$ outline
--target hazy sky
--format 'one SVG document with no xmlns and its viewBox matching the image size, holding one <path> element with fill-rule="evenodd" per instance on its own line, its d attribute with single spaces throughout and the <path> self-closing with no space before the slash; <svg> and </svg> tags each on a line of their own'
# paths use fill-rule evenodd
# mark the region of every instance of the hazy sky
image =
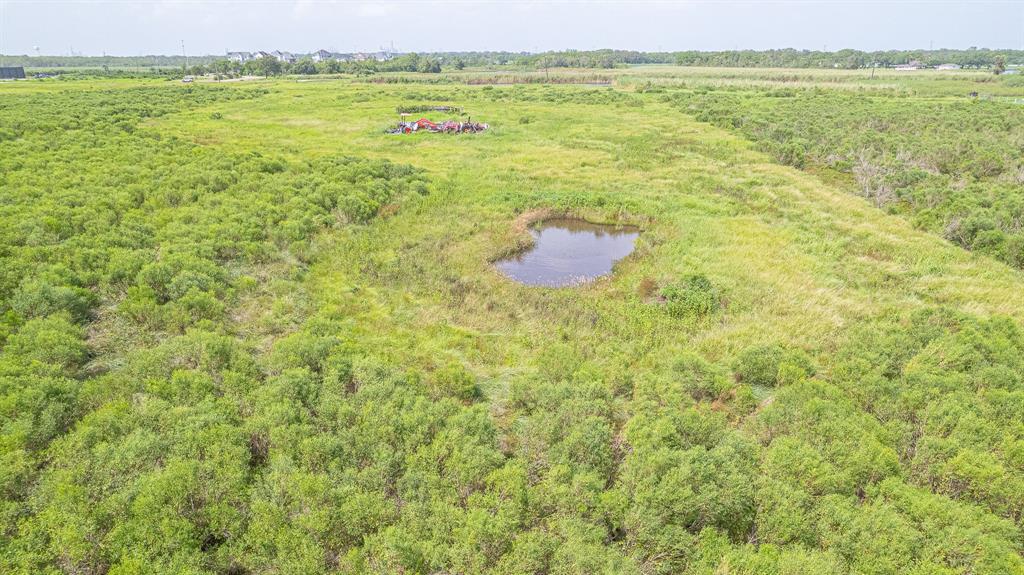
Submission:
<svg viewBox="0 0 1024 575">
<path fill-rule="evenodd" d="M 510 50 L 517 51 L 611 48 L 645 50 L 806 48 L 811 49 L 885 49 L 943 47 L 1024 48 L 1024 0 L 993 2 L 887 2 L 819 1 L 815 2 L 607 1 L 442 1 L 432 0 L 328 2 L 323 0 L 221 1 L 192 0 L 100 1 L 0 0 L 0 51 L 13 54 L 59 54 L 78 53 L 90 55 L 180 54 L 182 39 L 189 54 L 222 54 L 227 50 L 284 50 L 306 53 L 321 48 L 344 52 L 373 50 L 393 43 L 398 51 Z"/>
</svg>

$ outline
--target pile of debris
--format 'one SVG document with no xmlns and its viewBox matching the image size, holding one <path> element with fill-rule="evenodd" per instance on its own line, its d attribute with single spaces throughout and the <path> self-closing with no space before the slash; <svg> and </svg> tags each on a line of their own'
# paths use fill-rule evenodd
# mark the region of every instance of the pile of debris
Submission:
<svg viewBox="0 0 1024 575">
<path fill-rule="evenodd" d="M 473 122 L 469 120 L 465 121 L 448 120 L 443 122 L 437 123 L 431 121 L 425 118 L 421 118 L 412 122 L 400 121 L 395 128 L 388 130 L 389 134 L 407 134 L 423 130 L 434 133 L 477 133 L 485 131 L 489 128 L 488 124 Z"/>
</svg>

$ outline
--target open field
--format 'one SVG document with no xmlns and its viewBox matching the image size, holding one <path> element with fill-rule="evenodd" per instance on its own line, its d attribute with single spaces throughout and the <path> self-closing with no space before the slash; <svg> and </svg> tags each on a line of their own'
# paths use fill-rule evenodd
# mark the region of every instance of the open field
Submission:
<svg viewBox="0 0 1024 575">
<path fill-rule="evenodd" d="M 528 81 L 485 70 L 299 81 L 295 78 L 187 85 L 151 80 L 19 82 L 0 86 L 0 410 L 0 571 L 15 573 L 993 573 L 1024 573 L 1024 276 L 1018 256 L 1022 124 L 1024 88 L 1012 78 L 972 73 L 709 69 L 644 66 L 629 69 L 566 71 L 526 74 Z M 526 220 L 554 214 L 641 227 L 638 249 L 605 278 L 576 289 L 531 288 L 510 282 L 491 263 L 529 243 Z M 492 128 L 482 134 L 384 134 L 409 105 L 455 105 Z M 841 151 L 859 159 L 860 146 L 893 172 L 891 203 L 869 194 Z M 714 288 L 711 309 L 671 305 L 695 275 Z M 889 118 L 891 139 L 856 140 L 859 119 Z M 982 222 L 966 242 L 943 235 L 953 217 Z M 924 139 L 908 137 L 925 113 L 949 118 Z M 905 178 L 910 163 L 928 176 Z M 799 138 L 803 162 L 788 153 Z M 610 86 L 584 85 L 607 76 Z"/>
<path fill-rule="evenodd" d="M 399 72 L 383 73 L 369 77 L 368 81 L 377 82 L 445 84 L 449 83 L 478 84 L 544 83 L 563 84 L 575 83 L 582 84 L 612 83 L 620 87 L 713 88 L 781 88 L 800 89 L 817 88 L 838 90 L 883 92 L 899 96 L 965 96 L 974 91 L 984 96 L 1021 98 L 1024 82 L 1018 76 L 996 77 L 988 70 L 928 70 L 902 71 L 882 68 L 878 69 L 837 70 L 778 68 L 771 69 L 751 68 L 710 68 L 657 65 L 643 65 L 622 68 L 604 69 L 567 69 L 563 68 L 494 70 L 486 68 L 444 71 L 440 74 L 420 74 Z"/>
</svg>

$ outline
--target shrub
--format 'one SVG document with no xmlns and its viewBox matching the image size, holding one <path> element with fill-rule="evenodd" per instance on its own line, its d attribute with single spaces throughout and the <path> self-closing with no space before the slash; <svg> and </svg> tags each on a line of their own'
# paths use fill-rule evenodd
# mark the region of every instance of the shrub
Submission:
<svg viewBox="0 0 1024 575">
<path fill-rule="evenodd" d="M 673 363 L 673 370 L 683 383 L 688 391 L 695 401 L 710 401 L 722 396 L 731 386 L 726 375 L 699 356 L 692 353 L 685 353 Z"/>
<path fill-rule="evenodd" d="M 132 286 L 127 289 L 125 297 L 118 306 L 119 311 L 140 324 L 147 324 L 154 327 L 161 325 L 161 314 L 154 290 L 146 286 Z"/>
<path fill-rule="evenodd" d="M 669 285 L 662 289 L 662 295 L 666 301 L 666 306 L 670 314 L 676 317 L 699 317 L 708 315 L 718 310 L 721 305 L 721 298 L 719 290 L 706 276 L 697 274 L 686 277 L 681 281 Z"/>
<path fill-rule="evenodd" d="M 789 98 L 781 90 L 732 88 L 716 90 L 702 88 L 668 99 L 694 118 L 742 133 L 778 162 L 799 168 L 825 167 L 851 176 L 860 193 L 874 202 L 877 207 L 913 216 L 927 230 L 941 234 L 970 250 L 978 233 L 993 229 L 1014 235 L 1019 229 L 1020 194 L 1010 188 L 1019 182 L 1019 135 L 1024 118 L 1015 107 L 976 101 L 937 100 L 929 98 L 868 98 L 841 94 L 828 90 L 787 90 Z M 1020 268 L 1012 250 L 995 248 L 990 255 Z"/>
<path fill-rule="evenodd" d="M 1008 263 L 1018 268 L 1024 268 L 1024 234 L 1019 233 L 1010 236 L 1007 241 L 1005 246 L 1006 250 L 1005 252 Z"/>
<path fill-rule="evenodd" d="M 69 286 L 53 285 L 47 281 L 35 280 L 24 283 L 11 300 L 11 308 L 25 318 L 32 318 L 41 317 L 65 311 L 75 322 L 82 322 L 88 319 L 91 309 L 96 303 L 96 296 L 87 289 Z"/>
<path fill-rule="evenodd" d="M 734 371 L 737 380 L 750 385 L 757 385 L 771 387 L 796 382 L 815 373 L 812 361 L 802 350 L 787 350 L 776 344 L 749 347 L 740 353 L 734 364 Z"/>
<path fill-rule="evenodd" d="M 180 331 L 203 320 L 215 321 L 223 317 L 225 306 L 209 292 L 191 289 L 175 301 L 169 304 L 167 318 L 172 327 Z"/>
<path fill-rule="evenodd" d="M 975 235 L 973 242 L 971 246 L 972 251 L 992 256 L 1005 261 L 1006 257 L 1006 244 L 1007 236 L 1003 231 L 993 229 L 979 232 Z"/>
<path fill-rule="evenodd" d="M 774 345 L 763 345 L 748 348 L 741 352 L 736 361 L 734 367 L 737 380 L 751 385 L 774 386 L 777 380 L 778 370 L 784 351 L 781 347 Z"/>
<path fill-rule="evenodd" d="M 453 397 L 465 401 L 471 401 L 480 395 L 473 375 L 460 364 L 450 364 L 434 372 L 433 377 L 433 384 L 438 393 L 444 396 Z"/>
<path fill-rule="evenodd" d="M 336 337 L 330 335 L 322 336 L 304 330 L 279 339 L 274 345 L 267 360 L 267 365 L 272 373 L 279 373 L 290 368 L 305 368 L 314 373 L 321 373 L 327 359 L 340 342 Z"/>
<path fill-rule="evenodd" d="M 81 328 L 72 323 L 68 314 L 61 314 L 30 320 L 17 332 L 8 338 L 5 352 L 28 361 L 36 361 L 45 364 L 57 366 L 67 372 L 72 372 L 84 364 L 88 357 L 88 351 L 84 341 L 84 334 Z"/>
<path fill-rule="evenodd" d="M 802 140 L 790 140 L 782 143 L 766 143 L 767 150 L 781 163 L 798 168 L 804 168 L 807 162 L 807 143 Z"/>
<path fill-rule="evenodd" d="M 224 271 L 213 262 L 206 259 L 184 254 L 176 254 L 165 259 L 148 264 L 142 268 L 137 277 L 138 284 L 152 289 L 159 302 L 163 303 L 180 298 L 191 290 L 208 291 L 218 291 L 224 287 Z"/>
</svg>

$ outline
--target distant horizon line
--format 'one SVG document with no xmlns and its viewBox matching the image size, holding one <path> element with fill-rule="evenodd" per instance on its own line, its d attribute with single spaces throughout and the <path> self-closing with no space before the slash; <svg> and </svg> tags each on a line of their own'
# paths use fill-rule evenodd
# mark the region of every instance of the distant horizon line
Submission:
<svg viewBox="0 0 1024 575">
<path fill-rule="evenodd" d="M 835 50 L 830 50 L 784 47 L 778 48 L 693 49 L 661 50 L 643 50 L 627 48 L 564 49 L 539 51 L 519 50 L 417 50 L 402 51 L 385 49 L 343 51 L 320 48 L 309 51 L 284 50 L 278 49 L 226 50 L 222 53 L 186 54 L 160 53 L 138 54 L 77 54 L 13 53 L 1 52 L 0 56 L 14 56 L 30 58 L 60 57 L 65 58 L 99 58 L 194 57 L 202 58 L 215 57 L 226 57 L 229 53 L 248 52 L 282 52 L 301 55 L 311 55 L 321 50 L 339 54 L 364 54 L 384 52 L 395 54 L 506 54 L 535 55 L 578 52 L 583 53 L 607 51 L 618 52 L 632 52 L 644 54 L 667 54 L 683 52 L 712 53 L 794 51 L 799 52 L 831 54 L 847 51 L 866 53 L 893 52 L 948 52 L 983 51 L 996 52 L 1011 51 L 1015 52 L 1024 51 L 1024 48 L 1002 47 L 934 48 L 897 48 L 875 49 L 842 48 Z"/>
</svg>

